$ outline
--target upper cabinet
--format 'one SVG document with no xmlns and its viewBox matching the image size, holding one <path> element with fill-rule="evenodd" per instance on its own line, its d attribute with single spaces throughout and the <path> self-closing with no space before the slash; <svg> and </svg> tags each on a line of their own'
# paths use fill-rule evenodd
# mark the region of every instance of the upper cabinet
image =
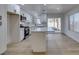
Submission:
<svg viewBox="0 0 79 59">
<path fill-rule="evenodd" d="M 15 4 L 8 4 L 8 12 L 10 12 L 16 14 L 20 14 L 20 6 Z"/>
</svg>

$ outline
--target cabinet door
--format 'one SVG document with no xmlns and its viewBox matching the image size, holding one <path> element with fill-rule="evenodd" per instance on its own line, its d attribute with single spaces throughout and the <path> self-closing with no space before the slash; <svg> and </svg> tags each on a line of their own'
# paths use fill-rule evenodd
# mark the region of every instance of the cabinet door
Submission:
<svg viewBox="0 0 79 59">
<path fill-rule="evenodd" d="M 20 37 L 22 41 L 24 37 L 24 28 L 20 28 Z"/>
</svg>

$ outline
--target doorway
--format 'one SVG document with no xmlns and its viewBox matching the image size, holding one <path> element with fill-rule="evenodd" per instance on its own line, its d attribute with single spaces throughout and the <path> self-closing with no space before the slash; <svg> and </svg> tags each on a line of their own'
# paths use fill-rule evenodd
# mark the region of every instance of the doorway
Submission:
<svg viewBox="0 0 79 59">
<path fill-rule="evenodd" d="M 53 18 L 55 17 L 51 18 L 48 18 L 48 31 L 61 32 L 61 18 L 59 17 Z"/>
</svg>

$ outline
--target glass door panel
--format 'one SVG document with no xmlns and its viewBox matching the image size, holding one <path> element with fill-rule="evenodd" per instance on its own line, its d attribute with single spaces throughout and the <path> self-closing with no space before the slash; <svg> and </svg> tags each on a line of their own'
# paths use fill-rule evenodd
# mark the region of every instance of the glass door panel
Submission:
<svg viewBox="0 0 79 59">
<path fill-rule="evenodd" d="M 48 31 L 61 31 L 61 18 L 48 18 L 48 29 L 52 29 L 50 30 Z"/>
</svg>

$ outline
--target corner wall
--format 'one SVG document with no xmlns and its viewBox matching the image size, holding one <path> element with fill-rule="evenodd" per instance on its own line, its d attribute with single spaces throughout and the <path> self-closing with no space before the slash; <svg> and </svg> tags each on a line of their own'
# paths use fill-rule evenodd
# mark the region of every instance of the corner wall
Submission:
<svg viewBox="0 0 79 59">
<path fill-rule="evenodd" d="M 1 24 L 0 26 L 0 54 L 4 53 L 6 51 L 7 47 L 7 12 L 6 14 L 7 10 L 7 6 L 2 4 L 0 4 L 0 16 L 2 16 L 2 20 L 1 19 L 0 21 L 2 21 L 2 26 Z"/>
</svg>

